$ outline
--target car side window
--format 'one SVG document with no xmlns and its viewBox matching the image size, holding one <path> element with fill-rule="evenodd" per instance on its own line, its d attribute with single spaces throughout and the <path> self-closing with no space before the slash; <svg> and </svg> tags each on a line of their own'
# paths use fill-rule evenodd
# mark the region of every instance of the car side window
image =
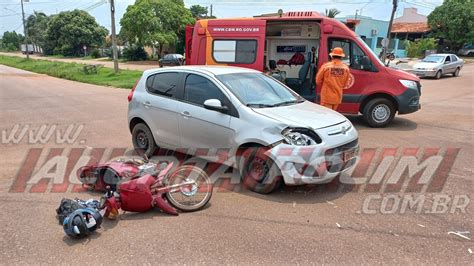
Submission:
<svg viewBox="0 0 474 266">
<path fill-rule="evenodd" d="M 341 47 L 344 51 L 345 57 L 341 60 L 352 69 L 368 71 L 374 71 L 374 68 L 369 58 L 365 53 L 355 42 L 345 39 L 339 39 L 331 38 L 328 42 L 329 53 L 333 48 L 337 47 Z"/>
<path fill-rule="evenodd" d="M 179 73 L 173 72 L 168 73 L 160 73 L 152 75 L 147 78 L 146 87 L 148 92 L 154 94 L 166 97 L 174 98 L 176 96 L 177 88 L 179 80 Z"/>
<path fill-rule="evenodd" d="M 216 99 L 220 100 L 223 105 L 226 103 L 226 97 L 222 92 L 213 82 L 206 78 L 199 75 L 189 74 L 186 79 L 185 85 L 184 98 L 185 101 L 202 106 L 206 100 L 211 99 Z"/>
<path fill-rule="evenodd" d="M 344 52 L 345 56 L 342 60 L 345 64 L 350 65 L 351 56 L 350 47 L 350 41 L 346 39 L 329 39 L 329 53 L 331 52 L 333 48 L 338 47 L 342 48 Z"/>
<path fill-rule="evenodd" d="M 446 56 L 445 63 L 450 63 L 451 61 L 450 56 Z"/>
<path fill-rule="evenodd" d="M 457 56 L 453 55 L 451 55 L 451 60 L 452 62 L 456 62 L 457 60 Z"/>
</svg>

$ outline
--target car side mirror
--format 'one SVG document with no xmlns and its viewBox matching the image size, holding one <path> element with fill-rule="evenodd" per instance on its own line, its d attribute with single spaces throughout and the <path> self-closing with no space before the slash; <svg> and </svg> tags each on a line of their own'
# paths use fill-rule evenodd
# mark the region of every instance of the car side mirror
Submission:
<svg viewBox="0 0 474 266">
<path fill-rule="evenodd" d="M 220 100 L 216 99 L 209 99 L 204 102 L 204 108 L 207 109 L 220 112 L 223 113 L 227 113 L 228 111 L 228 107 L 226 106 L 222 106 Z"/>
<path fill-rule="evenodd" d="M 452 62 L 449 61 L 445 61 L 444 64 L 448 64 Z"/>
</svg>

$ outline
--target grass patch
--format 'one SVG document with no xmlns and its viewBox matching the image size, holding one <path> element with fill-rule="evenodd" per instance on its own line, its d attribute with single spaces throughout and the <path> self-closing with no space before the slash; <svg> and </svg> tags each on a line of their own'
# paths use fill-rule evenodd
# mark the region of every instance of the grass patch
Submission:
<svg viewBox="0 0 474 266">
<path fill-rule="evenodd" d="M 83 71 L 84 64 L 70 63 L 31 59 L 27 61 L 25 58 L 0 55 L 0 64 L 38 73 L 45 74 L 55 77 L 76 81 L 92 84 L 122 88 L 131 89 L 135 83 L 141 76 L 143 72 L 134 70 L 120 70 L 120 72 L 116 74 L 114 73 L 113 69 L 104 67 L 98 70 L 98 74 L 85 74 Z"/>
</svg>

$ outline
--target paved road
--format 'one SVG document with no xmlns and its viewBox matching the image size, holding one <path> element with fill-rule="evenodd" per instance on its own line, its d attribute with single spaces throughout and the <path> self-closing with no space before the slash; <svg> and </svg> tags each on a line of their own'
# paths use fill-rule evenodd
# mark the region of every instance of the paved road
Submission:
<svg viewBox="0 0 474 266">
<path fill-rule="evenodd" d="M 245 191 L 215 193 L 210 207 L 199 212 L 182 214 L 178 217 L 170 217 L 154 211 L 143 214 L 125 214 L 119 222 L 106 221 L 98 233 L 85 240 L 74 241 L 66 237 L 57 223 L 54 211 L 62 197 L 86 199 L 100 195 L 84 193 L 14 193 L 8 192 L 23 166 L 33 162 L 25 159 L 31 148 L 42 148 L 40 162 L 51 148 L 65 148 L 64 155 L 72 148 L 91 147 L 102 148 L 131 146 L 130 136 L 126 123 L 127 97 L 128 91 L 79 83 L 0 66 L 0 130 L 11 130 L 16 124 L 29 125 L 32 130 L 46 124 L 64 127 L 72 123 L 85 125 L 76 143 L 64 145 L 51 140 L 45 144 L 29 144 L 24 140 L 18 144 L 1 144 L 0 163 L 0 240 L 1 264 L 20 263 L 68 263 L 73 264 L 124 263 L 260 263 L 264 264 L 303 263 L 401 263 L 472 264 L 473 256 L 467 249 L 474 250 L 474 242 L 452 235 L 448 235 L 448 231 L 469 231 L 474 235 L 472 202 L 467 208 L 467 213 L 443 214 L 416 214 L 412 209 L 403 214 L 381 214 L 376 201 L 371 208 L 376 214 L 361 214 L 364 199 L 381 193 L 345 192 L 331 192 L 330 186 L 300 187 L 264 196 Z M 461 148 L 441 194 L 473 196 L 474 151 L 473 139 L 474 65 L 467 65 L 461 73 L 462 77 L 437 80 L 423 80 L 422 110 L 413 114 L 397 117 L 392 126 L 384 129 L 367 128 L 357 117 L 351 119 L 359 131 L 361 146 L 366 149 L 374 148 L 377 156 L 385 148 L 398 148 L 399 153 L 408 147 L 439 147 L 444 150 L 450 147 Z M 427 196 L 427 209 L 432 201 L 432 194 L 422 193 Z M 367 176 L 375 170 L 370 167 Z"/>
</svg>

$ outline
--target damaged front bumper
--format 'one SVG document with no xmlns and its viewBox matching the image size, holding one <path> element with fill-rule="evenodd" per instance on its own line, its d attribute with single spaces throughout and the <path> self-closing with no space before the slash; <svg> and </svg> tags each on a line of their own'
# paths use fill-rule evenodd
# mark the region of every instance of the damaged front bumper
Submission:
<svg viewBox="0 0 474 266">
<path fill-rule="evenodd" d="M 281 143 L 268 150 L 267 154 L 275 163 L 280 170 L 284 181 L 286 185 L 321 184 L 330 182 L 336 177 L 342 173 L 351 171 L 355 166 L 358 159 L 359 148 L 357 131 L 352 126 L 348 131 L 342 132 L 335 131 L 335 127 L 329 127 L 325 129 L 320 129 L 316 132 L 321 136 L 322 143 L 316 145 L 304 146 L 298 146 Z"/>
</svg>

